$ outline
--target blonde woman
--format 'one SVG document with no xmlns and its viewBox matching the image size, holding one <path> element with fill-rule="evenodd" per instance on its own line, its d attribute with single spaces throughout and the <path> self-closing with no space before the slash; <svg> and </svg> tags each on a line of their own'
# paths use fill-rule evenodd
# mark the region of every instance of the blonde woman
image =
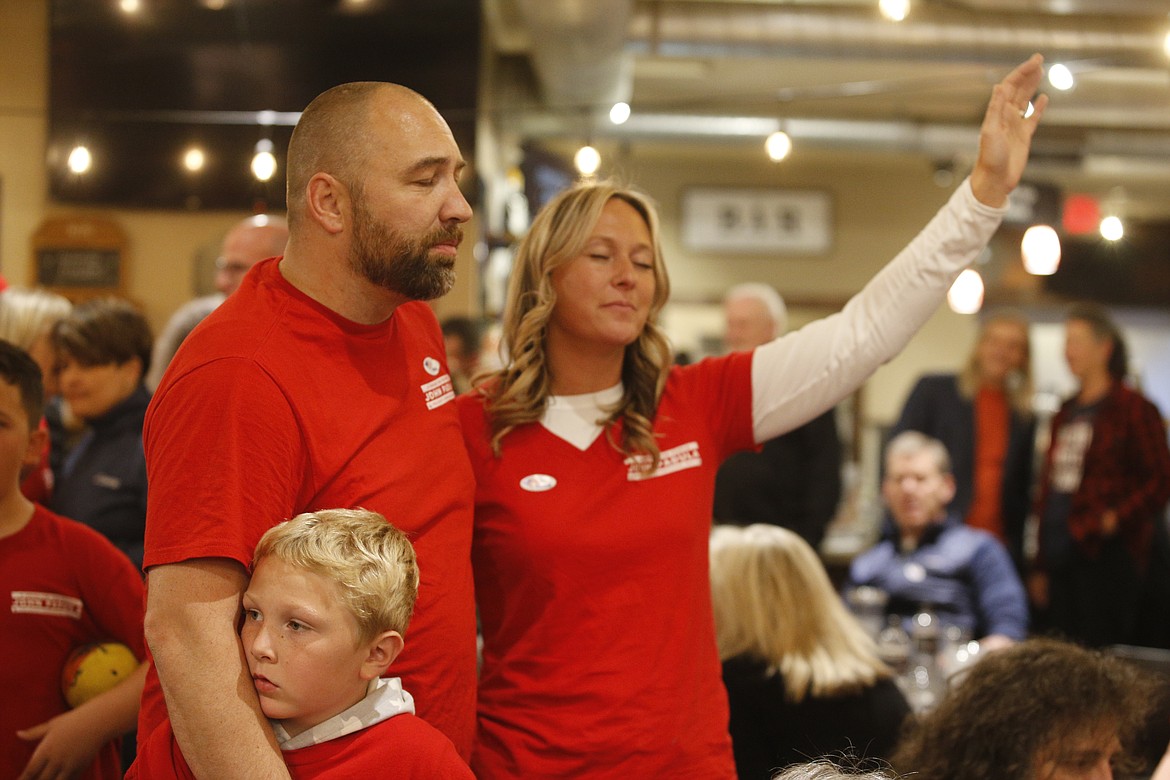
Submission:
<svg viewBox="0 0 1170 780">
<path fill-rule="evenodd" d="M 982 323 L 977 341 L 963 370 L 957 374 L 930 374 L 919 379 L 907 399 L 891 435 L 913 429 L 943 442 L 951 456 L 956 489 L 951 509 L 969 525 L 991 532 L 1005 544 L 1019 567 L 1023 560 L 1023 534 L 1030 501 L 1035 422 L 1031 407 L 1032 390 L 1028 320 L 1018 312 L 1004 310 L 990 314 Z"/>
<path fill-rule="evenodd" d="M 886 666 L 878 659 L 872 640 L 844 607 L 815 552 L 800 536 L 780 526 L 757 524 L 745 527 L 717 526 L 711 534 L 710 573 L 717 642 L 730 704 L 730 727 L 739 780 L 768 780 L 773 770 L 823 755 L 850 753 L 863 758 L 887 758 L 893 751 L 901 725 L 911 710 Z"/>
<path fill-rule="evenodd" d="M 73 306 L 66 298 L 39 288 L 30 289 L 10 287 L 0 292 L 0 339 L 21 348 L 31 356 L 41 370 L 45 397 L 51 404 L 46 410 L 46 419 L 40 424 L 48 429 L 53 442 L 61 443 L 71 435 L 71 431 L 81 427 L 61 404 L 57 396 L 56 352 L 51 342 L 51 332 L 55 325 L 70 315 Z M 47 439 L 41 462 L 24 476 L 21 485 L 22 493 L 30 500 L 46 505 L 51 495 L 53 480 L 53 469 L 60 465 L 52 460 L 53 453 Z"/>
<path fill-rule="evenodd" d="M 1000 221 L 1008 195 L 1019 179 L 1045 98 L 1037 98 L 1035 116 L 1021 113 L 1042 79 L 1041 59 L 1037 54 L 996 86 L 981 133 L 981 153 L 972 175 L 917 238 L 839 313 L 758 348 L 685 366 L 671 366 L 671 349 L 655 322 L 670 292 L 655 210 L 643 195 L 605 183 L 584 184 L 561 194 L 540 212 L 517 251 L 504 319 L 504 349 L 510 361 L 459 402 L 463 433 L 477 481 L 472 559 L 484 639 L 473 769 L 478 777 L 734 778 L 735 771 L 710 608 L 707 550 L 715 471 L 726 456 L 792 429 L 838 402 L 902 347 L 938 306 L 955 276 L 979 254 Z"/>
</svg>

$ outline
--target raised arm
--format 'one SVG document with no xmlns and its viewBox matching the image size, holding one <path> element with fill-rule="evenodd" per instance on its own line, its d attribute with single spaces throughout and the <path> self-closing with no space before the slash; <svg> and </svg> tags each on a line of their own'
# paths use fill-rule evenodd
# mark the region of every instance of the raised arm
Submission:
<svg viewBox="0 0 1170 780">
<path fill-rule="evenodd" d="M 145 632 L 159 676 L 175 736 L 187 762 L 197 778 L 289 778 L 268 721 L 263 715 L 243 657 L 237 631 L 241 595 L 247 584 L 247 573 L 237 561 L 205 558 L 156 567 L 149 570 Z"/>
<path fill-rule="evenodd" d="M 980 133 L 979 154 L 972 173 L 929 224 L 837 314 L 817 321 L 755 350 L 752 369 L 754 431 L 758 442 L 770 439 L 811 419 L 850 394 L 882 364 L 897 354 L 934 312 L 957 275 L 979 255 L 1000 224 L 1009 193 L 1017 186 L 1027 161 L 1032 137 L 1047 103 L 1045 95 L 1034 99 L 1035 112 L 1027 118 L 1023 114 L 1042 77 L 1042 57 L 1035 55 L 1015 69 L 994 88 Z"/>
</svg>

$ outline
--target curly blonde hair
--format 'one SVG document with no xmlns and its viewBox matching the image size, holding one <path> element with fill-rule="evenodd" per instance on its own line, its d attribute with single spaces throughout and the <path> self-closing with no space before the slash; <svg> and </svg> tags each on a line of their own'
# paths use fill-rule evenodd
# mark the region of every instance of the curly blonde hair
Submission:
<svg viewBox="0 0 1170 780">
<path fill-rule="evenodd" d="M 317 574 L 336 583 L 344 601 L 358 622 L 358 644 L 370 641 L 383 631 L 392 630 L 404 636 L 416 602 L 419 582 L 419 573 L 414 548 L 405 534 L 391 524 L 379 513 L 362 509 L 329 509 L 303 513 L 271 528 L 260 539 L 254 553 L 253 568 L 265 558 L 272 557 L 285 563 Z"/>
<path fill-rule="evenodd" d="M 551 393 L 551 379 L 546 352 L 548 325 L 557 300 L 551 279 L 554 271 L 580 255 L 607 202 L 615 198 L 632 206 L 645 221 L 651 238 L 655 287 L 647 322 L 638 338 L 626 347 L 622 369 L 623 394 L 605 421 L 607 439 L 625 455 L 642 454 L 650 456 L 647 468 L 653 470 L 658 465 L 659 451 L 652 424 L 672 361 L 670 346 L 656 321 L 669 296 L 669 282 L 662 256 L 657 212 L 647 196 L 607 181 L 580 184 L 561 193 L 540 211 L 518 248 L 504 312 L 502 342 L 509 361 L 502 369 L 488 375 L 478 390 L 486 399 L 493 452 L 501 454 L 503 438 L 516 427 L 541 419 Z M 613 440 L 613 423 L 623 422 L 620 443 Z"/>
</svg>

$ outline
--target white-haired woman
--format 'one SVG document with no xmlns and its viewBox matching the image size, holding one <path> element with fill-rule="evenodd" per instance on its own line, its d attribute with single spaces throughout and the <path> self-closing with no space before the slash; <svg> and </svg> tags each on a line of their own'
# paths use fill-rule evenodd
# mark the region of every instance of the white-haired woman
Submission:
<svg viewBox="0 0 1170 780">
<path fill-rule="evenodd" d="M 911 710 L 888 669 L 877 656 L 873 642 L 841 602 L 815 552 L 797 533 L 774 525 L 755 524 L 746 527 L 717 526 L 711 534 L 710 577 L 717 640 L 730 709 L 730 728 L 739 780 L 767 780 L 774 770 L 818 756 L 850 753 L 859 758 L 886 759 L 894 750 L 902 723 Z"/>
<path fill-rule="evenodd" d="M 998 225 L 1008 195 L 1021 176 L 1044 97 L 1031 117 L 1022 115 L 1042 76 L 1041 58 L 1037 54 L 996 86 L 981 133 L 981 153 L 970 178 L 917 238 L 839 313 L 757 349 L 680 367 L 671 365 L 671 349 L 655 322 L 669 294 L 656 213 L 643 195 L 604 183 L 579 186 L 556 197 L 537 217 L 518 249 L 504 319 L 507 364 L 459 401 L 464 437 L 477 478 L 473 563 L 484 641 L 474 767 L 477 777 L 734 778 L 735 772 L 710 608 L 706 553 L 715 471 L 725 456 L 794 428 L 840 400 L 900 349 L 940 303 L 953 278 L 978 255 Z"/>
</svg>

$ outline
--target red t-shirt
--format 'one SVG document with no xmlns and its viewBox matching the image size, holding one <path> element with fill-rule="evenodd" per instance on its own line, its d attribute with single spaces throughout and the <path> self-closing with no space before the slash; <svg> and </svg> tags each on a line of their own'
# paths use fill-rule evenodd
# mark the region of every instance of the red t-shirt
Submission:
<svg viewBox="0 0 1170 780">
<path fill-rule="evenodd" d="M 61 692 L 61 672 L 68 654 L 78 646 L 92 642 L 115 641 L 128 645 L 139 659 L 145 657 L 143 634 L 143 587 L 141 577 L 127 557 L 97 531 L 37 506 L 29 523 L 17 533 L 0 539 L 0 590 L 8 602 L 0 611 L 0 778 L 17 778 L 39 743 L 20 740 L 14 731 L 36 725 L 69 710 Z M 116 740 L 103 747 L 93 765 L 81 775 L 84 779 L 102 780 L 122 777 Z"/>
<path fill-rule="evenodd" d="M 664 461 L 654 477 L 642 479 L 602 434 L 584 453 L 538 424 L 525 425 L 504 437 L 501 459 L 491 454 L 482 400 L 472 394 L 459 397 L 464 433 L 478 481 L 473 558 L 484 640 L 476 745 L 471 766 L 480 780 L 508 777 L 671 778 L 735 778 L 726 697 L 714 635 L 708 576 L 708 542 L 716 468 L 729 453 L 753 446 L 749 352 L 672 370 L 654 424 Z"/>
<path fill-rule="evenodd" d="M 398 780 L 475 780 L 474 776 L 449 739 L 415 715 L 404 713 L 345 736 L 322 743 L 281 753 L 293 780 L 350 780 L 354 778 L 392 777 Z M 191 780 L 195 777 L 186 765 L 174 741 L 169 724 L 163 723 L 140 748 L 135 767 L 140 778 L 170 777 Z"/>
<path fill-rule="evenodd" d="M 145 568 L 204 557 L 229 558 L 249 566 L 256 541 L 270 526 L 307 510 L 360 507 L 379 512 L 410 536 L 418 554 L 421 582 L 405 650 L 395 662 L 394 673 L 415 696 L 419 715 L 450 737 L 462 755 L 469 756 L 473 736 L 476 666 L 474 601 L 469 561 L 473 477 L 462 442 L 441 335 L 434 314 L 425 303 L 404 303 L 385 323 L 369 326 L 352 323 L 295 289 L 280 274 L 277 258 L 258 264 L 240 287 L 186 339 L 157 389 L 146 418 L 144 437 L 149 483 Z M 157 676 L 148 677 L 140 723 L 140 742 L 167 717 Z"/>
</svg>

